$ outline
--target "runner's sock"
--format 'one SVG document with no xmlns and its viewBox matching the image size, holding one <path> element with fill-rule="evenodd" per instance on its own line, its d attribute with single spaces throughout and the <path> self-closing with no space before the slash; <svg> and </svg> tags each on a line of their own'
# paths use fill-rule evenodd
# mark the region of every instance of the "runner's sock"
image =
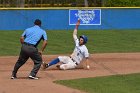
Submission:
<svg viewBox="0 0 140 93">
<path fill-rule="evenodd" d="M 48 62 L 48 66 L 50 66 L 56 64 L 60 62 L 59 58 L 57 58 L 53 60 L 49 63 Z"/>
</svg>

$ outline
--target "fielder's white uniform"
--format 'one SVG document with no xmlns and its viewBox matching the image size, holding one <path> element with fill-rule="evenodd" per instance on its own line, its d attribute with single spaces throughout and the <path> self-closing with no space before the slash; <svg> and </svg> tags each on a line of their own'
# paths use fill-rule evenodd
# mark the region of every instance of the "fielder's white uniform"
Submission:
<svg viewBox="0 0 140 93">
<path fill-rule="evenodd" d="M 77 35 L 74 35 L 75 47 L 75 48 L 73 52 L 70 57 L 68 56 L 60 56 L 58 57 L 60 61 L 60 62 L 64 63 L 60 65 L 60 69 L 64 69 L 63 70 L 76 68 L 77 65 L 81 63 L 79 62 L 81 62 L 83 58 L 89 57 L 89 55 L 87 47 L 85 45 L 81 45 L 80 47 L 79 42 L 79 38 L 78 40 Z"/>
</svg>

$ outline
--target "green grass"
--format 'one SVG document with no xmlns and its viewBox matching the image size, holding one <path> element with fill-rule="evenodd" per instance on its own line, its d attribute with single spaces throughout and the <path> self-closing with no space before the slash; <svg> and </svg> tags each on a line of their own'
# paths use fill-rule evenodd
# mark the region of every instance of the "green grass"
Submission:
<svg viewBox="0 0 140 93">
<path fill-rule="evenodd" d="M 97 30 L 99 31 L 93 30 L 95 31 L 89 30 L 82 30 L 78 31 L 78 36 L 84 34 L 88 36 L 88 42 L 86 45 L 88 48 L 90 53 L 105 53 L 122 52 L 140 52 L 140 31 L 138 30 L 123 30 L 125 31 L 117 30 Z M 74 48 L 74 44 L 72 36 L 72 32 L 74 31 L 70 30 L 72 31 L 47 31 L 48 37 L 48 45 L 45 50 L 44 54 L 71 54 Z M 21 45 L 19 41 L 19 39 L 23 31 L 0 31 L 0 52 L 0 56 L 11 55 L 18 55 L 20 50 Z M 39 46 L 40 48 L 40 45 Z"/>
<path fill-rule="evenodd" d="M 140 74 L 128 74 L 130 75 L 125 75 L 109 76 L 102 77 L 90 78 L 81 79 L 69 80 L 64 80 L 56 81 L 54 82 L 60 84 L 70 87 L 84 91 L 86 91 L 88 93 L 140 93 Z"/>
</svg>

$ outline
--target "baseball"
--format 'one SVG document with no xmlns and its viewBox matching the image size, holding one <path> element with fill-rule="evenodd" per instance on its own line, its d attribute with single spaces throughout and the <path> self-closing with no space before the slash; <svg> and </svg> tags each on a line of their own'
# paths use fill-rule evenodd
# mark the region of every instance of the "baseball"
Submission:
<svg viewBox="0 0 140 93">
<path fill-rule="evenodd" d="M 90 67 L 91 66 L 87 65 L 87 69 L 90 69 Z"/>
</svg>

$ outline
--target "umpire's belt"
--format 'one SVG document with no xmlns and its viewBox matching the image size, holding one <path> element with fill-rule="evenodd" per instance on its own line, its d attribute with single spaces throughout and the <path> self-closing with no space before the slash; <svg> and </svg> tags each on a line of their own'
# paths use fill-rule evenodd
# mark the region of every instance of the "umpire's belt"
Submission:
<svg viewBox="0 0 140 93">
<path fill-rule="evenodd" d="M 73 62 L 77 65 L 79 64 L 71 57 L 70 57 Z"/>
<path fill-rule="evenodd" d="M 35 47 L 35 45 L 28 43 L 24 42 L 24 44 L 28 46 L 32 46 Z"/>
</svg>

